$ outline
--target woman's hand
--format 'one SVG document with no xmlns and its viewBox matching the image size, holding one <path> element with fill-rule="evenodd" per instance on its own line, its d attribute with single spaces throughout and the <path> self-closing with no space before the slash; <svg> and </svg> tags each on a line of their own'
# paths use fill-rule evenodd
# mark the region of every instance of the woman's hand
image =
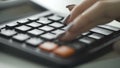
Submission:
<svg viewBox="0 0 120 68">
<path fill-rule="evenodd" d="M 71 28 L 68 29 L 65 33 L 60 39 L 62 41 L 70 41 L 74 39 L 79 35 L 84 32 L 85 32 L 94 27 L 97 25 L 108 23 L 112 21 L 113 20 L 120 20 L 120 0 L 84 0 L 82 3 L 76 6 L 72 5 L 71 7 L 67 6 L 71 11 L 70 15 L 65 22 L 65 24 L 70 25 L 72 24 Z"/>
</svg>

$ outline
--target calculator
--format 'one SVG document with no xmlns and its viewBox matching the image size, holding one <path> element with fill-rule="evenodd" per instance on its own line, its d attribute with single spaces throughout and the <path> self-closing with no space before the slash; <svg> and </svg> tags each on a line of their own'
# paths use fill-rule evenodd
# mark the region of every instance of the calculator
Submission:
<svg viewBox="0 0 120 68">
<path fill-rule="evenodd" d="M 75 66 L 79 65 L 94 59 L 112 50 L 112 43 L 120 39 L 120 27 L 119 27 L 112 25 L 107 24 L 103 25 L 98 25 L 98 26 L 93 28 L 86 32 L 81 35 L 74 40 L 69 42 L 63 42 L 58 40 L 58 36 L 66 31 L 67 27 L 64 23 L 63 25 L 64 17 L 62 14 L 59 14 L 49 10 L 46 8 L 35 3 L 31 1 L 25 0 L 2 0 L 2 1 L 0 4 L 0 47 L 5 47 L 7 51 L 10 48 L 17 50 L 15 52 L 19 51 L 21 53 L 26 53 L 26 55 L 31 55 L 26 57 L 28 57 L 28 58 L 33 56 L 35 58 L 31 58 L 33 59 L 37 58 L 37 60 L 46 65 L 49 66 L 57 68 L 71 68 Z M 116 21 L 111 21 L 114 22 L 118 22 Z"/>
</svg>

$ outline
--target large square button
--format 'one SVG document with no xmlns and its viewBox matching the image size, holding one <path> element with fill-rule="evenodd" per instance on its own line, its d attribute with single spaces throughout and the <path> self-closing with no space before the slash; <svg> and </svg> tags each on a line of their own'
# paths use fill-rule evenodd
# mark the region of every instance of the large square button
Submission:
<svg viewBox="0 0 120 68">
<path fill-rule="evenodd" d="M 60 47 L 53 51 L 55 52 L 52 52 L 59 56 L 65 58 L 72 56 L 75 52 L 76 51 L 72 48 L 67 46 L 62 46 Z"/>
</svg>

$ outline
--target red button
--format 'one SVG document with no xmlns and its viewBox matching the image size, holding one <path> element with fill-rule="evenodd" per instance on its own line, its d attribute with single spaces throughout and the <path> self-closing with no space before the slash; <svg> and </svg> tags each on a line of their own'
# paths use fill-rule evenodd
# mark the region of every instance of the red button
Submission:
<svg viewBox="0 0 120 68">
<path fill-rule="evenodd" d="M 75 52 L 76 51 L 72 48 L 67 46 L 62 46 L 60 47 L 55 50 L 54 51 L 55 54 L 61 57 L 66 58 L 72 56 Z"/>
<path fill-rule="evenodd" d="M 41 49 L 45 51 L 50 52 L 56 49 L 57 47 L 58 49 L 58 44 L 57 44 L 50 42 L 46 42 L 42 44 L 38 47 Z"/>
</svg>

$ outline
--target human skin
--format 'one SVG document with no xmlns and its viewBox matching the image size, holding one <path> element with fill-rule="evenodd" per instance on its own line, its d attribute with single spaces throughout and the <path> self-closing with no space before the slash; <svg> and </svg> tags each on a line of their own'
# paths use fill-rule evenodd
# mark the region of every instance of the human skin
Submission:
<svg viewBox="0 0 120 68">
<path fill-rule="evenodd" d="M 73 40 L 82 33 L 87 31 L 92 28 L 98 25 L 105 24 L 110 22 L 114 20 L 116 20 L 120 21 L 120 13 L 119 15 L 120 9 L 120 0 L 83 0 L 83 2 L 78 5 L 67 6 L 71 12 L 70 11 L 70 16 L 68 18 L 64 23 L 68 25 L 68 26 L 71 25 L 72 25 L 59 39 L 59 40 L 64 41 L 69 41 Z"/>
</svg>

